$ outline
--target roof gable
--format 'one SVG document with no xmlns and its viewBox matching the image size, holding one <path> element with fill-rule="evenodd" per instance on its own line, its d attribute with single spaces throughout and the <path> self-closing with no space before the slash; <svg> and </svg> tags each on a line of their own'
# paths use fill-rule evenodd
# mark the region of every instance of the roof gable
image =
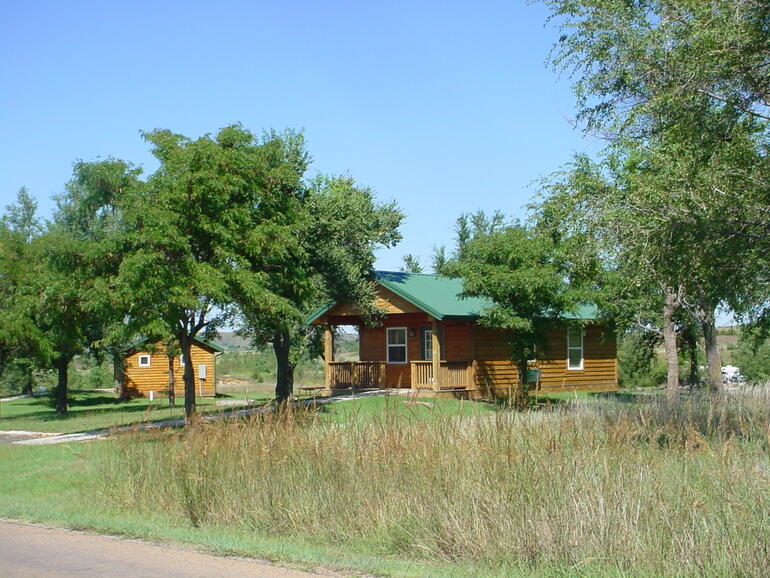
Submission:
<svg viewBox="0 0 770 578">
<path fill-rule="evenodd" d="M 478 317 L 486 306 L 492 303 L 486 299 L 473 297 L 462 297 L 463 288 L 462 279 L 445 277 L 430 274 L 376 271 L 374 280 L 382 286 L 388 289 L 427 313 L 437 319 Z"/>
</svg>

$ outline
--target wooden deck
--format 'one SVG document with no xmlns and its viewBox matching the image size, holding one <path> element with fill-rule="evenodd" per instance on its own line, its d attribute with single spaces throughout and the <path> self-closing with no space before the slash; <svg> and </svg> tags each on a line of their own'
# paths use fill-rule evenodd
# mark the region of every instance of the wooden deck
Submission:
<svg viewBox="0 0 770 578">
<path fill-rule="evenodd" d="M 411 363 L 411 385 L 412 389 L 456 389 L 471 388 L 474 383 L 474 367 L 471 361 L 454 362 L 441 361 L 440 365 L 440 371 L 438 383 L 438 388 L 433 387 L 436 385 L 434 377 L 433 363 L 430 361 L 415 361 Z"/>
<path fill-rule="evenodd" d="M 327 387 L 332 388 L 345 388 L 349 387 L 358 388 L 385 388 L 386 363 L 378 361 L 357 361 L 351 362 L 331 361 L 327 363 Z"/>
<path fill-rule="evenodd" d="M 455 362 L 441 361 L 439 380 L 437 384 L 434 378 L 432 361 L 415 361 L 409 363 L 410 384 L 405 384 L 412 389 L 471 389 L 474 383 L 474 365 L 471 361 Z M 334 361 L 327 363 L 327 388 L 374 388 L 403 387 L 403 383 L 389 384 L 386 380 L 386 363 L 381 361 L 355 361 L 351 362 Z"/>
</svg>

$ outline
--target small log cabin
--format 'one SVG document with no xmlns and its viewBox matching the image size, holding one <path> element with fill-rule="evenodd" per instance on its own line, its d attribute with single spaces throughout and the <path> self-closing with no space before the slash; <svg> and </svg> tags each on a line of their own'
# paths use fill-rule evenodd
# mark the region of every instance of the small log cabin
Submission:
<svg viewBox="0 0 770 578">
<path fill-rule="evenodd" d="M 377 295 L 375 304 L 385 313 L 380 326 L 367 326 L 355 308 L 345 303 L 330 303 L 308 316 L 307 323 L 325 326 L 325 385 L 327 392 L 340 387 L 367 387 L 466 391 L 470 397 L 505 396 L 520 386 L 520 378 L 509 341 L 503 331 L 483 327 L 476 322 L 488 301 L 478 298 L 461 298 L 463 281 L 434 275 L 390 272 L 376 272 Z M 544 347 L 538 347 L 537 359 L 531 362 L 529 374 L 532 387 L 541 391 L 610 391 L 618 388 L 615 333 L 601 325 L 594 306 L 583 306 L 576 312 L 562 315 L 564 327 L 551 332 Z M 359 362 L 334 361 L 333 326 L 356 325 L 359 333 Z"/>
<path fill-rule="evenodd" d="M 154 397 L 166 397 L 168 393 L 169 367 L 169 359 L 166 353 L 166 343 L 145 341 L 124 353 L 122 366 L 116 364 L 115 371 L 116 384 L 124 385 L 130 396 L 149 396 L 151 391 Z M 199 340 L 193 340 L 191 351 L 197 396 L 204 397 L 216 395 L 216 356 L 222 352 L 220 348 Z M 181 355 L 174 355 L 173 362 L 175 385 L 174 389 L 176 397 L 184 398 L 184 363 Z"/>
</svg>

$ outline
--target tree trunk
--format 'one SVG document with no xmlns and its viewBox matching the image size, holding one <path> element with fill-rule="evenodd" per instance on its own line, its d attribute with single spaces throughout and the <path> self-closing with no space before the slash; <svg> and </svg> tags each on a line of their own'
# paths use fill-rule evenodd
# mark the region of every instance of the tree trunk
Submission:
<svg viewBox="0 0 770 578">
<path fill-rule="evenodd" d="M 58 380 L 55 392 L 55 407 L 57 415 L 63 416 L 67 414 L 68 410 L 68 367 L 72 356 L 62 355 L 54 359 L 54 366 L 57 371 Z"/>
<path fill-rule="evenodd" d="M 189 423 L 196 411 L 195 394 L 195 383 L 193 363 L 191 356 L 191 352 L 192 338 L 185 333 L 180 335 L 179 340 L 185 364 L 183 375 L 185 398 L 185 419 Z"/>
<path fill-rule="evenodd" d="M 273 347 L 276 358 L 277 366 L 277 370 L 275 394 L 277 402 L 282 403 L 289 399 L 293 392 L 294 376 L 294 365 L 291 361 L 290 357 L 291 343 L 291 338 L 288 331 L 275 331 L 273 342 Z"/>
<path fill-rule="evenodd" d="M 129 397 L 124 368 L 124 358 L 122 352 L 115 352 L 113 355 L 113 364 L 115 369 L 116 387 L 119 399 L 122 401 L 127 401 Z"/>
<path fill-rule="evenodd" d="M 0 379 L 4 372 L 9 356 L 9 349 L 6 347 L 4 342 L 0 342 Z"/>
<path fill-rule="evenodd" d="M 684 324 L 680 330 L 678 343 L 680 358 L 687 358 L 689 361 L 689 369 L 687 382 L 691 391 L 698 383 L 699 372 L 698 369 L 698 341 L 695 323 L 689 322 Z"/>
<path fill-rule="evenodd" d="M 23 365 L 24 376 L 24 380 L 21 392 L 22 395 L 32 395 L 33 393 L 34 376 L 33 375 L 34 370 L 32 365 L 29 361 Z"/>
<path fill-rule="evenodd" d="M 678 303 L 678 298 L 671 288 L 666 287 L 665 290 L 665 296 L 663 314 L 663 333 L 667 370 L 667 393 L 670 395 L 677 395 L 679 386 L 679 373 L 676 331 L 675 325 L 673 317 Z"/>
<path fill-rule="evenodd" d="M 687 350 L 690 361 L 690 367 L 688 381 L 691 388 L 698 385 L 699 372 L 698 369 L 698 347 L 696 335 L 694 330 L 689 330 L 687 337 Z"/>
<path fill-rule="evenodd" d="M 175 381 L 174 360 L 175 356 L 170 354 L 167 355 L 168 361 L 168 394 L 167 392 L 169 406 L 174 407 L 175 405 Z"/>
<path fill-rule="evenodd" d="M 718 393 L 722 391 L 723 383 L 721 369 L 721 357 L 718 345 L 714 313 L 713 309 L 701 308 L 700 314 L 708 369 L 708 378 L 709 388 L 712 393 Z"/>
</svg>

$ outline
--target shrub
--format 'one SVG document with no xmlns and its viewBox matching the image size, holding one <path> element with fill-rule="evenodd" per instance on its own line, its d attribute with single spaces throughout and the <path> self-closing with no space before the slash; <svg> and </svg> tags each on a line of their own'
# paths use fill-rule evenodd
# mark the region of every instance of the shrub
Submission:
<svg viewBox="0 0 770 578">
<path fill-rule="evenodd" d="M 738 343 L 730 348 L 732 352 L 733 364 L 739 367 L 743 376 L 750 382 L 755 383 L 761 383 L 770 381 L 770 339 L 763 339 L 752 331 L 748 330 L 741 332 Z"/>
<path fill-rule="evenodd" d="M 659 340 L 655 335 L 648 333 L 628 333 L 619 338 L 618 349 L 618 363 L 619 373 L 618 377 L 620 387 L 654 387 L 666 382 L 667 375 L 665 362 L 657 355 L 656 350 Z"/>
</svg>

